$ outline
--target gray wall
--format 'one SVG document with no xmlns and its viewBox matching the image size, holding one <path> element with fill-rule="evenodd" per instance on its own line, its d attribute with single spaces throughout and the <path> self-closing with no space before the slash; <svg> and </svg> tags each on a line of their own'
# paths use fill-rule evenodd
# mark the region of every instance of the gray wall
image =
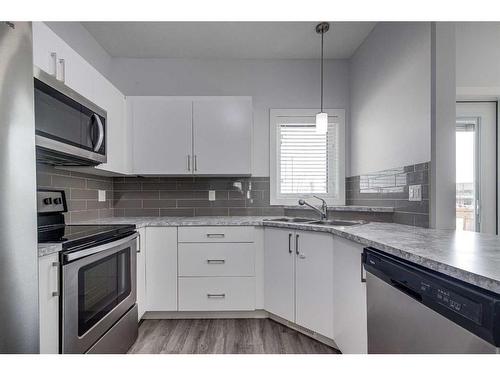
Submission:
<svg viewBox="0 0 500 375">
<path fill-rule="evenodd" d="M 396 167 L 430 161 L 430 150 L 430 23 L 379 23 L 352 57 L 350 71 L 350 106 L 351 110 L 350 131 L 350 175 L 353 176 Z"/>
<path fill-rule="evenodd" d="M 493 94 L 500 95 L 500 64 L 497 63 L 500 59 L 500 22 L 458 22 L 456 25 L 456 84 L 458 88 L 496 88 L 496 92 L 492 91 Z"/>
<path fill-rule="evenodd" d="M 269 176 L 269 108 L 319 108 L 320 84 L 319 61 L 313 60 L 216 60 L 174 59 L 113 59 L 113 68 L 111 80 L 125 95 L 201 95 L 247 95 L 253 97 L 254 119 L 253 176 Z M 349 108 L 349 73 L 347 60 L 330 60 L 325 63 L 325 108 L 345 108 L 347 113 Z"/>
</svg>

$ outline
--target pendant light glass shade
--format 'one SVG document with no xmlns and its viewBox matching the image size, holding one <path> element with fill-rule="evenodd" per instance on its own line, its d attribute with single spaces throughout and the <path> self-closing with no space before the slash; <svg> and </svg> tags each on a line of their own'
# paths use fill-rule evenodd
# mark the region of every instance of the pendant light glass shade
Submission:
<svg viewBox="0 0 500 375">
<path fill-rule="evenodd" d="M 324 112 L 320 112 L 316 114 L 316 133 L 321 134 L 326 134 L 328 129 L 328 114 Z"/>
</svg>

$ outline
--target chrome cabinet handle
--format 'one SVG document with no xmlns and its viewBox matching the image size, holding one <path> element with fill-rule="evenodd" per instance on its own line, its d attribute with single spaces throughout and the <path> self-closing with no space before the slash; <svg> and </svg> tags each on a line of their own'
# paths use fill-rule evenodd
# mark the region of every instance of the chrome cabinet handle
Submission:
<svg viewBox="0 0 500 375">
<path fill-rule="evenodd" d="M 61 77 L 60 82 L 61 80 L 64 84 L 65 82 L 65 59 L 58 59 L 61 71 Z"/>
<path fill-rule="evenodd" d="M 225 264 L 225 259 L 207 259 L 207 264 Z"/>
<path fill-rule="evenodd" d="M 59 287 L 59 269 L 60 263 L 58 262 L 52 262 L 52 267 L 54 267 L 56 268 L 57 276 L 56 278 L 57 290 L 51 293 L 52 297 L 56 297 L 60 296 L 60 293 L 58 289 Z"/>
<path fill-rule="evenodd" d="M 225 236 L 225 234 L 223 233 L 208 233 L 205 235 L 209 238 L 224 238 Z"/>
<path fill-rule="evenodd" d="M 190 171 L 191 171 L 191 155 L 187 155 L 187 170 Z"/>
<path fill-rule="evenodd" d="M 207 294 L 207 298 L 225 298 L 226 296 L 225 292 L 220 294 Z"/>
<path fill-rule="evenodd" d="M 197 171 L 197 155 L 194 155 L 193 159 L 194 163 L 194 171 Z"/>
<path fill-rule="evenodd" d="M 365 277 L 363 264 L 364 264 L 365 257 L 364 253 L 361 253 L 360 271 L 360 279 L 361 283 L 366 283 L 366 277 Z"/>
<path fill-rule="evenodd" d="M 288 240 L 288 250 L 291 255 L 292 252 L 291 245 L 292 233 L 289 233 Z"/>
<path fill-rule="evenodd" d="M 52 75 L 57 78 L 57 53 L 55 52 L 51 52 L 50 54 L 52 65 L 52 71 L 51 75 Z"/>
<path fill-rule="evenodd" d="M 93 118 L 94 119 L 95 119 L 98 129 L 98 138 L 93 150 L 97 152 L 101 147 L 104 140 L 104 127 L 99 116 L 98 115 L 94 113 L 91 117 L 91 122 Z"/>
<path fill-rule="evenodd" d="M 142 249 L 141 248 L 141 236 L 140 232 L 137 232 L 138 236 L 137 237 L 137 247 L 136 252 L 139 253 L 140 253 Z"/>
<path fill-rule="evenodd" d="M 300 254 L 299 249 L 299 244 L 298 246 L 299 240 L 299 234 L 296 234 L 295 243 L 295 251 L 298 256 Z"/>
</svg>

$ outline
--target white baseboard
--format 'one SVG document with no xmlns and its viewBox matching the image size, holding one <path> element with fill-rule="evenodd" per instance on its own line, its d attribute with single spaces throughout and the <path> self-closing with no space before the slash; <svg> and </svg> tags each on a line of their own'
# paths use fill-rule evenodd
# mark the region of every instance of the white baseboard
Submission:
<svg viewBox="0 0 500 375">
<path fill-rule="evenodd" d="M 156 312 L 152 311 L 147 312 L 143 315 L 142 319 L 217 319 L 250 319 L 248 318 L 260 319 L 269 317 L 269 312 L 262 310 L 255 310 L 251 311 L 174 311 L 166 312 L 160 311 Z"/>
</svg>

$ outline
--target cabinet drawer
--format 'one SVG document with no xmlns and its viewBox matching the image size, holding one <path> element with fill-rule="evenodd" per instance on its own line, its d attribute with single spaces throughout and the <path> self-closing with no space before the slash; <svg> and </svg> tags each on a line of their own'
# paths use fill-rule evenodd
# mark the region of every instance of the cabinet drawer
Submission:
<svg viewBox="0 0 500 375">
<path fill-rule="evenodd" d="M 255 276 L 255 252 L 253 243 L 182 243 L 178 245 L 178 268 L 179 276 Z"/>
<path fill-rule="evenodd" d="M 178 282 L 179 292 L 179 311 L 222 311 L 251 310 L 255 310 L 255 277 L 250 277 L 180 277 Z"/>
<path fill-rule="evenodd" d="M 201 242 L 205 243 L 216 242 L 254 242 L 254 228 L 249 226 L 207 226 L 203 227 L 178 227 L 178 242 Z"/>
</svg>

